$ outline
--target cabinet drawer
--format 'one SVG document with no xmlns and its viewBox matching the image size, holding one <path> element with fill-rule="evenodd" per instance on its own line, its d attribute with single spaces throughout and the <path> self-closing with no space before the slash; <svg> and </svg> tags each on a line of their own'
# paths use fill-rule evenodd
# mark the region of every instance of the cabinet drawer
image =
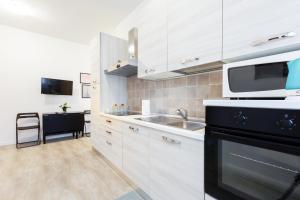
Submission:
<svg viewBox="0 0 300 200">
<path fill-rule="evenodd" d="M 124 124 L 123 122 L 113 119 L 107 117 L 101 116 L 100 119 L 100 124 L 101 124 L 109 128 L 117 131 L 122 132 Z"/>
<path fill-rule="evenodd" d="M 100 129 L 100 132 L 99 132 L 104 138 L 109 140 L 119 145 L 122 145 L 122 134 L 117 131 L 114 130 L 102 125 Z"/>
<path fill-rule="evenodd" d="M 182 137 L 167 133 L 152 131 L 150 137 L 150 195 L 154 199 L 162 199 L 160 200 L 176 199 L 195 200 L 204 199 L 204 146 L 203 142 Z"/>
</svg>

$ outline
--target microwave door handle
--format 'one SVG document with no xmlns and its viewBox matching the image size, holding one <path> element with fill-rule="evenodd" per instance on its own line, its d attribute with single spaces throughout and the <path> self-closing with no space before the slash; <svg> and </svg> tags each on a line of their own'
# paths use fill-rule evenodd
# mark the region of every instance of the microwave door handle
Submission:
<svg viewBox="0 0 300 200">
<path fill-rule="evenodd" d="M 297 35 L 296 32 L 287 32 L 285 33 L 271 37 L 264 40 L 256 41 L 253 43 L 254 48 L 255 47 L 261 46 L 273 41 L 280 40 L 282 39 L 295 37 Z"/>
</svg>

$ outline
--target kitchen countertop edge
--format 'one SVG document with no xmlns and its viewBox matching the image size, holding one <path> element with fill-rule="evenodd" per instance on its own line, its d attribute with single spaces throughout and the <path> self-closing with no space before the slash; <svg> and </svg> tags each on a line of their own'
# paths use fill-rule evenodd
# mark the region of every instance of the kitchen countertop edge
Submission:
<svg viewBox="0 0 300 200">
<path fill-rule="evenodd" d="M 137 125 L 142 126 L 156 130 L 159 130 L 167 133 L 185 137 L 188 138 L 197 140 L 204 141 L 205 129 L 205 128 L 200 130 L 194 131 L 186 130 L 182 129 L 154 123 L 148 122 L 143 121 L 135 119 L 136 118 L 148 117 L 152 116 L 156 116 L 159 114 L 155 114 L 148 116 L 139 115 L 121 116 L 117 116 L 105 113 L 99 112 L 100 116 L 102 116 L 121 121 L 132 124 L 136 124 Z"/>
</svg>

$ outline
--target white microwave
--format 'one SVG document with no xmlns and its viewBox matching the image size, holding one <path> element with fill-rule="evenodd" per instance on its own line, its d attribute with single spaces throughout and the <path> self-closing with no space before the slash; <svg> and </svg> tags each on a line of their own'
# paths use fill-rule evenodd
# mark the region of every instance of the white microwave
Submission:
<svg viewBox="0 0 300 200">
<path fill-rule="evenodd" d="M 247 98 L 251 99 L 268 98 L 284 98 L 288 96 L 287 90 L 285 90 L 286 82 L 288 74 L 288 67 L 287 62 L 295 59 L 300 58 L 300 50 L 291 52 L 280 54 L 264 57 L 248 60 L 226 64 L 223 67 L 223 97 L 230 98 Z"/>
</svg>

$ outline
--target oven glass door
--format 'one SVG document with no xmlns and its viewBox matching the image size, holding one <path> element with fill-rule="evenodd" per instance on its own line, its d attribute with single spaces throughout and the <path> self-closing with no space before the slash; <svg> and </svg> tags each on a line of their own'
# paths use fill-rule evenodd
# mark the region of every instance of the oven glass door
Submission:
<svg viewBox="0 0 300 200">
<path fill-rule="evenodd" d="M 232 200 L 238 199 L 257 200 L 300 200 L 300 149 L 293 147 L 251 139 L 230 136 L 214 132 L 206 137 L 205 154 L 206 155 L 205 172 L 206 189 L 209 194 L 221 200 L 229 199 Z"/>
</svg>

